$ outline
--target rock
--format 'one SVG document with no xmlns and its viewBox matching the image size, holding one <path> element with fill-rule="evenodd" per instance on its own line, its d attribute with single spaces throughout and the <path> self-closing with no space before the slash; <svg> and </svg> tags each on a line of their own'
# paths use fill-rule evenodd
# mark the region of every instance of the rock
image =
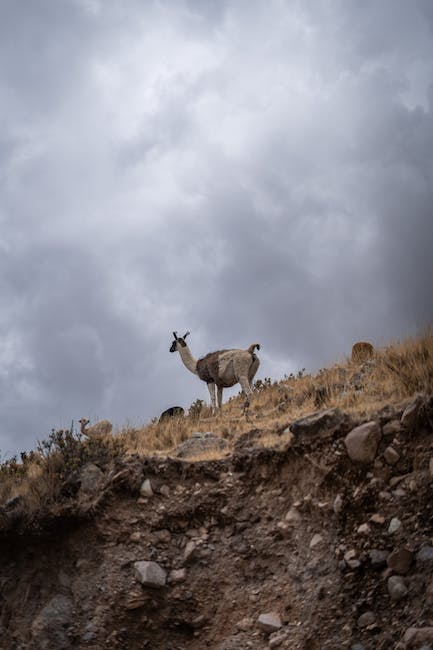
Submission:
<svg viewBox="0 0 433 650">
<path fill-rule="evenodd" d="M 140 490 L 140 495 L 143 497 L 149 497 L 153 496 L 154 492 L 153 493 L 152 485 L 150 479 L 145 479 L 141 485 Z"/>
<path fill-rule="evenodd" d="M 160 494 L 166 497 L 169 497 L 170 495 L 170 489 L 168 485 L 162 485 L 159 490 Z"/>
<path fill-rule="evenodd" d="M 387 586 L 388 592 L 390 597 L 393 602 L 397 602 L 407 595 L 408 590 L 405 583 L 403 578 L 399 576 L 392 576 L 388 578 Z"/>
<path fill-rule="evenodd" d="M 375 513 L 370 517 L 370 521 L 375 524 L 379 525 L 383 525 L 385 522 L 385 517 L 379 513 Z"/>
<path fill-rule="evenodd" d="M 418 568 L 431 568 L 433 565 L 433 546 L 425 546 L 420 549 L 416 555 L 416 563 Z"/>
<path fill-rule="evenodd" d="M 285 516 L 285 521 L 290 524 L 293 525 L 298 524 L 302 519 L 301 515 L 297 509 L 297 508 L 293 506 L 288 512 Z"/>
<path fill-rule="evenodd" d="M 93 497 L 99 493 L 104 479 L 104 475 L 101 469 L 93 463 L 87 463 L 80 472 L 80 482 L 79 497 L 87 499 Z"/>
<path fill-rule="evenodd" d="M 169 574 L 168 578 L 168 582 L 171 584 L 175 584 L 180 583 L 185 581 L 186 577 L 186 571 L 185 567 L 180 569 L 173 569 Z"/>
<path fill-rule="evenodd" d="M 390 446 L 385 449 L 384 454 L 385 461 L 390 465 L 393 465 L 397 463 L 400 458 L 400 456 L 396 450 L 391 446 Z"/>
<path fill-rule="evenodd" d="M 193 432 L 189 439 L 179 444 L 172 453 L 170 454 L 179 458 L 184 458 L 197 456 L 203 453 L 215 451 L 215 452 L 228 450 L 229 443 L 225 440 L 209 432 Z"/>
<path fill-rule="evenodd" d="M 382 430 L 383 434 L 385 437 L 389 437 L 394 436 L 401 432 L 402 428 L 401 424 L 399 420 L 391 420 L 391 421 L 385 424 L 384 425 Z"/>
<path fill-rule="evenodd" d="M 324 437 L 331 437 L 341 426 L 345 419 L 344 415 L 338 408 L 334 408 L 316 412 L 305 417 L 301 418 L 290 425 L 290 431 L 297 437 L 305 437 L 309 438 L 317 436 Z"/>
<path fill-rule="evenodd" d="M 125 600 L 125 609 L 130 610 L 134 610 L 138 609 L 142 607 L 146 604 L 148 597 L 146 593 L 140 593 L 132 592 L 128 594 Z"/>
<path fill-rule="evenodd" d="M 37 648 L 41 650 L 49 650 L 66 649 L 70 647 L 70 641 L 68 637 L 68 628 L 72 626 L 73 622 L 73 605 L 71 600 L 67 597 L 63 595 L 57 595 L 52 598 L 36 617 L 33 621 L 31 626 L 32 638 Z"/>
<path fill-rule="evenodd" d="M 422 644 L 429 644 L 433 643 L 433 627 L 428 627 L 416 628 L 412 627 L 407 629 L 404 635 L 403 640 L 407 648 L 418 648 Z"/>
<path fill-rule="evenodd" d="M 414 556 L 413 552 L 406 548 L 407 547 L 403 547 L 393 551 L 387 558 L 387 563 L 388 567 L 392 569 L 396 573 L 404 575 L 408 573 Z"/>
<path fill-rule="evenodd" d="M 268 644 L 269 648 L 273 648 L 280 647 L 281 645 L 288 637 L 287 633 L 284 631 L 280 632 L 282 631 L 271 634 Z"/>
<path fill-rule="evenodd" d="M 405 409 L 401 417 L 400 423 L 407 429 L 411 429 L 415 427 L 418 421 L 421 409 L 424 403 L 424 397 L 421 395 L 417 395 L 410 403 Z"/>
<path fill-rule="evenodd" d="M 252 629 L 253 625 L 254 625 L 254 621 L 252 618 L 246 617 L 242 619 L 236 624 L 236 627 L 240 630 L 245 632 L 251 629 Z"/>
<path fill-rule="evenodd" d="M 356 643 L 352 645 L 350 650 L 367 650 L 366 646 L 360 643 Z"/>
<path fill-rule="evenodd" d="M 260 615 L 257 620 L 257 623 L 261 630 L 265 632 L 270 633 L 274 632 L 280 629 L 282 626 L 281 620 L 279 614 L 275 612 L 271 612 L 269 613 L 265 613 Z"/>
<path fill-rule="evenodd" d="M 388 529 L 389 534 L 393 534 L 398 531 L 401 527 L 401 522 L 397 517 L 393 517 L 390 523 Z"/>
<path fill-rule="evenodd" d="M 358 627 L 363 628 L 367 627 L 372 624 L 375 623 L 376 619 L 376 615 L 371 611 L 367 611 L 360 616 L 357 621 Z"/>
<path fill-rule="evenodd" d="M 311 540 L 308 547 L 313 548 L 319 545 L 323 542 L 323 537 L 319 534 L 315 534 Z"/>
<path fill-rule="evenodd" d="M 184 551 L 184 561 L 187 562 L 192 560 L 196 556 L 197 548 L 197 544 L 192 540 L 190 540 L 186 545 Z"/>
<path fill-rule="evenodd" d="M 388 554 L 386 551 L 376 549 L 372 549 L 369 554 L 371 564 L 374 569 L 380 569 L 386 566 Z"/>
<path fill-rule="evenodd" d="M 360 525 L 357 530 L 358 534 L 364 535 L 368 535 L 371 531 L 371 529 L 368 523 L 364 523 Z"/>
<path fill-rule="evenodd" d="M 354 429 L 346 436 L 345 441 L 346 449 L 349 456 L 352 461 L 362 463 L 370 463 L 374 461 L 381 436 L 380 426 L 377 422 L 371 421 L 359 426 Z"/>
<path fill-rule="evenodd" d="M 166 572 L 158 563 L 151 561 L 139 561 L 134 563 L 134 577 L 142 584 L 149 587 L 158 588 L 165 586 L 166 582 Z"/>
<path fill-rule="evenodd" d="M 356 558 L 356 551 L 353 549 L 349 549 L 344 555 L 344 561 L 346 564 L 350 569 L 354 569 L 358 568 L 362 565 L 361 564 L 360 560 Z"/>
<path fill-rule="evenodd" d="M 342 511 L 344 506 L 343 498 L 339 493 L 335 498 L 334 502 L 333 503 L 333 509 L 334 513 L 338 516 Z"/>
</svg>

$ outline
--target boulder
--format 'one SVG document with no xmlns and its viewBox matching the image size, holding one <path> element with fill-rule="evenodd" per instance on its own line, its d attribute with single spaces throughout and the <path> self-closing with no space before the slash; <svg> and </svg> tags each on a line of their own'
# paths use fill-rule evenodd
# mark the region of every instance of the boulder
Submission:
<svg viewBox="0 0 433 650">
<path fill-rule="evenodd" d="M 419 628 L 411 627 L 406 630 L 403 640 L 407 648 L 418 648 L 424 644 L 429 644 L 433 643 L 433 627 L 425 627 Z"/>
<path fill-rule="evenodd" d="M 101 469 L 93 463 L 88 463 L 81 470 L 79 479 L 80 485 L 79 493 L 78 494 L 80 498 L 91 498 L 98 494 L 102 486 L 104 479 L 104 475 Z"/>
<path fill-rule="evenodd" d="M 349 456 L 352 461 L 365 464 L 373 462 L 375 458 L 381 436 L 381 432 L 379 424 L 375 421 L 371 421 L 363 424 L 357 427 L 347 434 L 345 441 L 346 449 Z"/>
<path fill-rule="evenodd" d="M 342 425 L 345 420 L 344 414 L 337 408 L 333 408 L 314 413 L 299 419 L 290 425 L 290 430 L 295 436 L 299 437 L 310 438 L 318 436 L 323 437 L 331 437 Z"/>
<path fill-rule="evenodd" d="M 408 405 L 405 409 L 401 417 L 401 424 L 407 429 L 412 429 L 418 422 L 420 414 L 421 409 L 424 403 L 424 397 L 421 395 L 417 395 Z"/>
</svg>

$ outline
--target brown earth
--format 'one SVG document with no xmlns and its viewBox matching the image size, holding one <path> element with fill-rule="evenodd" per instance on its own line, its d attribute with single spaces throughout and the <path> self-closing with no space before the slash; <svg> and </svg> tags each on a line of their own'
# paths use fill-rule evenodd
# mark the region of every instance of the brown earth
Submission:
<svg viewBox="0 0 433 650">
<path fill-rule="evenodd" d="M 99 464 L 105 481 L 96 494 L 80 494 L 78 482 L 65 484 L 61 502 L 32 519 L 20 511 L 19 500 L 0 509 L 0 569 L 1 603 L 0 646 L 3 650 L 77 648 L 89 649 L 220 650 L 282 648 L 319 650 L 433 647 L 429 641 L 401 643 L 408 627 L 433 627 L 433 561 L 428 552 L 433 543 L 432 456 L 433 434 L 430 417 L 421 417 L 409 427 L 398 424 L 405 405 L 384 408 L 373 417 L 381 426 L 382 436 L 375 462 L 363 465 L 352 462 L 345 451 L 344 436 L 360 422 L 346 417 L 331 428 L 301 431 L 290 441 L 272 448 L 261 447 L 257 430 L 243 436 L 230 457 L 204 462 L 154 457 L 131 457 L 112 465 Z M 186 569 L 161 588 L 142 586 L 135 577 L 134 562 L 152 560 L 167 571 Z M 256 622 L 260 615 L 274 612 L 280 617 L 281 627 L 275 632 L 264 631 Z M 390 599 L 388 577 L 400 575 L 405 591 L 400 601 Z M 153 496 L 139 496 L 143 480 L 150 479 Z M 391 443 L 399 458 L 386 461 L 383 454 Z M 401 525 L 394 533 L 388 529 L 395 517 Z M 402 549 L 407 551 L 393 556 L 386 562 L 386 555 Z"/>
</svg>

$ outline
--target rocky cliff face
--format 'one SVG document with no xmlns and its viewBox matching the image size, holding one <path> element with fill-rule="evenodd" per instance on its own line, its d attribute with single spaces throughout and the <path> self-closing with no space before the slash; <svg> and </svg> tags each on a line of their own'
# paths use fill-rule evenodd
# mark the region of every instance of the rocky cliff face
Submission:
<svg viewBox="0 0 433 650">
<path fill-rule="evenodd" d="M 432 399 L 424 396 L 400 406 L 384 408 L 364 423 L 336 410 L 319 412 L 292 425 L 293 439 L 281 448 L 262 448 L 256 430 L 240 439 L 232 456 L 216 461 L 194 463 L 187 460 L 131 457 L 111 467 L 89 467 L 62 502 L 34 520 L 24 517 L 15 503 L 1 509 L 1 609 L 0 648 L 11 649 L 111 648 L 177 650 L 226 650 L 276 648 L 332 649 L 433 648 L 433 454 Z"/>
</svg>

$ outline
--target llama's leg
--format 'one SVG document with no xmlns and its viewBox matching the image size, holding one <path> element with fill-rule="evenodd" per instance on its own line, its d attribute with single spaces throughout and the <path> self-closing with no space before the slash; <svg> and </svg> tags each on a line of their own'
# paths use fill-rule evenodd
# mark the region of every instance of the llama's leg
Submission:
<svg viewBox="0 0 433 650">
<path fill-rule="evenodd" d="M 222 401 L 223 391 L 223 387 L 219 386 L 218 385 L 217 390 L 218 408 L 221 413 L 222 407 Z"/>
<path fill-rule="evenodd" d="M 215 383 L 209 383 L 207 384 L 210 396 L 211 404 L 212 414 L 216 414 L 216 406 L 215 387 Z"/>
<path fill-rule="evenodd" d="M 246 413 L 250 405 L 250 397 L 252 393 L 252 389 L 249 381 L 247 377 L 246 376 L 242 376 L 239 378 L 239 382 L 241 386 L 243 392 L 245 396 L 245 400 L 243 408 L 243 412 Z"/>
</svg>

